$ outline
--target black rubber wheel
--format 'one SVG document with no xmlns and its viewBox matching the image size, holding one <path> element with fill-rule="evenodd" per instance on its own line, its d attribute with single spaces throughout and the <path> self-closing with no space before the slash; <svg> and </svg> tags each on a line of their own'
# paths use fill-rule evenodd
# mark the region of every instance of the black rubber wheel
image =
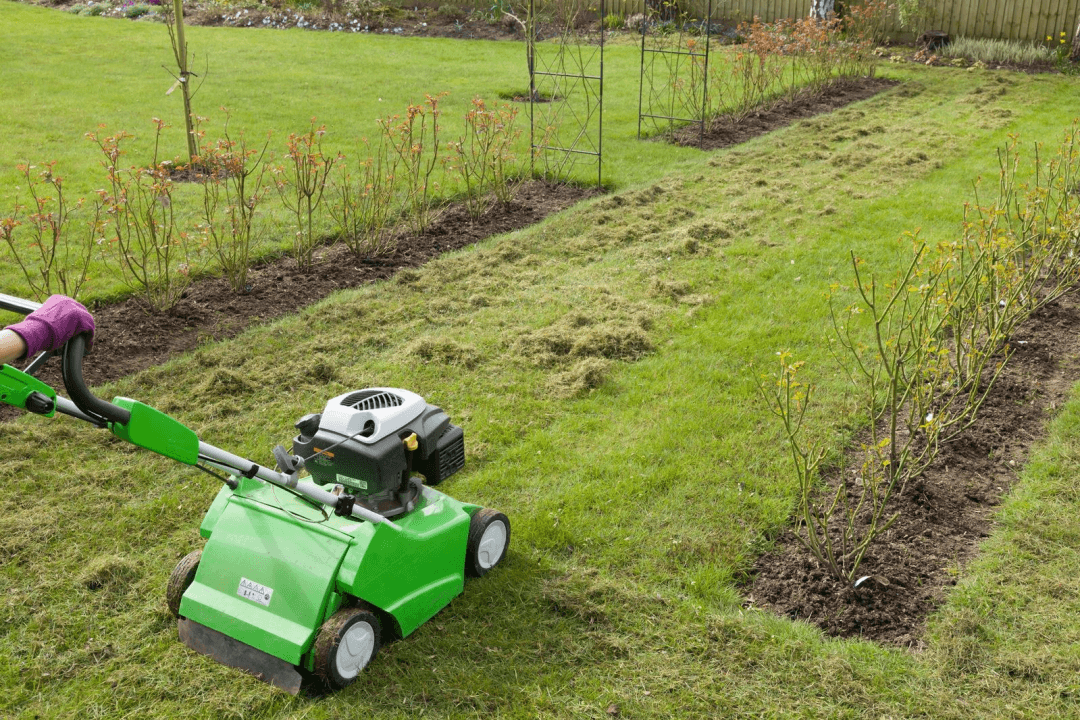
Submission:
<svg viewBox="0 0 1080 720">
<path fill-rule="evenodd" d="M 508 519 L 503 513 L 487 508 L 479 510 L 472 516 L 467 544 L 465 571 L 470 577 L 481 577 L 505 558 L 510 539 L 510 524 Z"/>
<path fill-rule="evenodd" d="M 354 681 L 359 674 L 377 654 L 380 644 L 380 623 L 377 615 L 366 607 L 352 607 L 339 610 L 326 621 L 319 630 L 313 649 L 315 672 L 324 683 L 333 690 L 342 689 Z"/>
<path fill-rule="evenodd" d="M 190 553 L 181 559 L 170 575 L 166 591 L 166 600 L 169 611 L 174 617 L 179 618 L 179 609 L 182 597 L 184 593 L 194 580 L 201 557 L 201 550 L 197 550 Z"/>
</svg>

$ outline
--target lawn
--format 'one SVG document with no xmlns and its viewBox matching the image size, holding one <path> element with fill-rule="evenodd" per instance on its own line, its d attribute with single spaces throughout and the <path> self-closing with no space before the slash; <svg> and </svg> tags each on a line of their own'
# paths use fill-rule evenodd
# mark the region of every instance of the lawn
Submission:
<svg viewBox="0 0 1080 720">
<path fill-rule="evenodd" d="M 891 272 L 907 252 L 897 238 L 916 227 L 930 241 L 955 237 L 976 176 L 993 180 L 1007 133 L 1053 144 L 1071 120 L 1074 80 L 1058 76 L 887 65 L 881 72 L 904 83 L 873 99 L 709 155 L 633 140 L 637 77 L 632 48 L 611 55 L 605 124 L 615 193 L 377 284 L 340 293 L 314 307 L 100 389 L 99 394 L 134 396 L 173 415 L 216 445 L 268 462 L 270 447 L 291 437 L 293 421 L 344 390 L 377 385 L 410 388 L 442 407 L 466 430 L 467 468 L 441 487 L 452 496 L 505 511 L 515 529 L 509 559 L 412 636 L 385 648 L 355 684 L 339 694 L 291 697 L 189 651 L 178 642 L 162 598 L 168 571 L 200 542 L 196 528 L 217 488 L 212 481 L 63 419 L 27 417 L 4 427 L 0 498 L 0 714 L 22 717 L 193 717 L 222 718 L 469 717 L 1065 717 L 1077 714 L 1077 528 L 1080 397 L 1050 420 L 1050 434 L 999 513 L 999 526 L 932 622 L 918 652 L 825 637 L 814 627 L 743 607 L 740 583 L 756 558 L 787 525 L 795 490 L 778 430 L 755 393 L 755 378 L 781 348 L 796 351 L 822 388 L 811 427 L 835 451 L 852 438 L 851 399 L 824 344 L 827 286 L 848 279 L 847 252 L 853 248 L 880 272 Z M 269 57 L 310 58 L 326 74 L 337 72 L 319 56 L 337 43 L 355 51 L 379 40 L 386 63 L 408 47 L 392 71 L 395 104 L 469 76 L 458 100 L 508 83 L 493 63 L 503 44 L 358 38 L 290 32 L 194 29 L 191 42 L 213 35 L 215 49 L 251 72 Z M 70 57 L 101 32 L 127 32 L 141 68 L 160 66 L 159 27 L 72 18 L 3 3 L 5 98 L 10 73 L 46 23 L 62 23 Z M 256 129 L 306 122 L 308 115 L 360 124 L 337 75 L 332 86 L 278 68 L 262 76 L 296 105 L 236 106 Z M 3 154 L 28 146 L 49 156 L 83 129 L 30 127 L 21 99 L 0 112 L 25 118 Z M 453 62 L 404 71 L 417 47 L 454 56 Z M 125 124 L 168 109 L 120 112 L 104 121 Z M 575 351 L 560 354 L 553 339 L 571 339 Z"/>
<path fill-rule="evenodd" d="M 196 114 L 208 117 L 207 138 L 218 137 L 228 107 L 232 134 L 242 129 L 254 143 L 272 133 L 271 150 L 280 161 L 288 134 L 304 132 L 313 118 L 327 129 L 325 151 L 358 157 L 361 138 L 376 138 L 379 119 L 404 114 L 407 107 L 441 92 L 443 143 L 463 133 L 463 117 L 475 96 L 496 104 L 501 94 L 527 91 L 528 75 L 522 42 L 470 42 L 433 38 L 396 38 L 376 35 L 206 27 L 190 27 L 188 37 L 202 85 L 192 101 Z M 26 202 L 25 186 L 15 165 L 56 161 L 69 198 L 86 197 L 105 185 L 100 152 L 84 133 L 110 134 L 122 130 L 133 134 L 124 165 L 146 165 L 153 155 L 153 117 L 161 118 L 171 125 L 162 135 L 160 160 L 182 155 L 184 148 L 180 93 L 165 96 L 174 80 L 165 69 L 172 58 L 164 25 L 77 16 L 0 1 L 0 20 L 4 27 L 4 85 L 0 121 L 7 130 L 0 142 L 0 215 L 7 215 L 16 199 Z M 698 151 L 636 141 L 638 56 L 634 46 L 624 45 L 608 49 L 604 144 L 604 182 L 618 188 L 642 182 L 697 158 Z M 86 298 L 111 297 L 125 290 L 96 257 Z M 528 105 L 519 103 L 517 155 L 523 164 L 528 157 Z M 178 189 L 182 215 L 192 218 L 200 201 L 195 187 Z M 280 246 L 284 217 L 277 202 L 265 221 L 273 228 L 271 246 Z M 13 291 L 24 281 L 12 265 L 0 268 L 0 291 Z M 434 175 L 444 197 L 461 192 L 461 184 L 444 175 L 441 164 Z M 573 176 L 582 183 L 596 183 L 596 168 L 585 162 Z M 52 38 L 48 52 L 41 52 L 42 37 Z"/>
</svg>

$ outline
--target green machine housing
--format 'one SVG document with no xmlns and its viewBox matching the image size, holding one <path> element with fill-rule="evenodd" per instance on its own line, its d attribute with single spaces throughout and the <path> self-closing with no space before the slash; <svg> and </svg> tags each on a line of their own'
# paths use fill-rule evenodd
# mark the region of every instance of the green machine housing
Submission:
<svg viewBox="0 0 1080 720">
<path fill-rule="evenodd" d="M 207 539 L 195 578 L 183 594 L 178 614 L 286 662 L 312 670 L 311 650 L 318 627 L 344 604 L 362 600 L 383 613 L 396 637 L 406 637 L 463 591 L 466 545 L 472 516 L 480 507 L 461 503 L 435 489 L 424 487 L 412 511 L 395 522 L 401 530 L 326 512 L 261 480 L 240 478 L 236 489 L 223 487 L 207 512 L 199 531 Z"/>
<path fill-rule="evenodd" d="M 375 388 L 333 397 L 320 414 L 305 416 L 295 424 L 301 433 L 293 440 L 293 455 L 302 457 L 313 482 L 395 521 L 375 524 L 345 513 L 337 514 L 257 478 L 235 477 L 235 487 L 223 486 L 204 518 L 199 532 L 207 539 L 194 578 L 183 594 L 179 606 L 182 639 L 195 649 L 249 670 L 251 662 L 231 662 L 229 657 L 243 652 L 217 647 L 235 641 L 294 666 L 314 670 L 313 646 L 319 627 L 344 605 L 363 603 L 383 615 L 382 625 L 398 637 L 406 637 L 463 591 L 472 516 L 481 508 L 455 500 L 430 486 L 460 469 L 464 460 L 463 432 L 443 412 L 407 390 Z M 207 640 L 205 628 L 221 635 L 214 643 Z M 293 690 L 287 681 L 274 683 Z M 414 473 L 425 476 L 427 486 Z"/>
</svg>

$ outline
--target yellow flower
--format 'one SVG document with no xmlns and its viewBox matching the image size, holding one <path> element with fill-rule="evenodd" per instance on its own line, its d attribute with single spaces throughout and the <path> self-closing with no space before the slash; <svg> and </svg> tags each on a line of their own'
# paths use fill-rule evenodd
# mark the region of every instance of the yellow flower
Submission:
<svg viewBox="0 0 1080 720">
<path fill-rule="evenodd" d="M 1046 38 L 1047 42 L 1052 41 L 1052 37 L 1048 35 Z"/>
</svg>

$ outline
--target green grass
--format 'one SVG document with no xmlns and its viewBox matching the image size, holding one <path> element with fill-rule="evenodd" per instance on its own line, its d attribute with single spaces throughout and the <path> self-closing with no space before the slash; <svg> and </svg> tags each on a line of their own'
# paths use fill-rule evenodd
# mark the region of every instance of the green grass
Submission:
<svg viewBox="0 0 1080 720">
<path fill-rule="evenodd" d="M 463 133 L 463 117 L 475 95 L 497 103 L 500 94 L 529 87 L 522 42 L 463 42 L 456 40 L 304 31 L 190 27 L 187 41 L 196 58 L 193 67 L 205 82 L 192 101 L 196 113 L 211 118 L 207 127 L 210 138 L 222 126 L 224 105 L 232 112 L 231 131 L 244 130 L 251 139 L 273 134 L 271 149 L 281 155 L 287 134 L 306 130 L 312 117 L 327 125 L 326 150 L 355 156 L 361 138 L 378 134 L 377 119 L 403 113 L 408 105 L 423 102 L 425 94 L 449 93 L 442 101 L 443 142 Z M 55 160 L 71 197 L 87 196 L 105 184 L 97 148 L 83 137 L 84 133 L 126 130 L 136 135 L 127 157 L 128 164 L 146 164 L 152 155 L 152 118 L 159 117 L 172 124 L 162 137 L 163 156 L 170 157 L 184 153 L 182 112 L 179 94 L 165 95 L 174 80 L 162 67 L 170 64 L 171 51 L 164 26 L 71 15 L 4 1 L 0 3 L 0 22 L 5 27 L 4 102 L 0 108 L 0 215 L 7 214 L 18 196 L 26 200 L 16 163 Z M 610 48 L 607 54 L 604 120 L 604 183 L 617 187 L 639 183 L 699 158 L 699 151 L 636 141 L 638 57 L 633 46 Z M 110 296 L 123 291 L 115 275 L 96 262 L 87 298 Z M 10 262 L 0 266 L 0 291 L 14 292 L 25 282 Z M 520 105 L 518 157 L 528 158 L 528 105 Z M 196 188 L 179 189 L 180 208 L 194 208 Z M 461 190 L 439 170 L 435 177 L 448 197 Z M 272 211 L 273 238 L 292 236 L 280 227 L 284 214 Z M 585 184 L 596 182 L 595 168 L 581 168 L 574 177 Z M 43 38 L 51 38 L 46 52 L 42 49 Z"/>
<path fill-rule="evenodd" d="M 1064 408 L 1051 437 L 1000 514 L 1000 527 L 934 620 L 924 650 L 911 652 L 825 638 L 812 627 L 744 608 L 738 581 L 787 524 L 795 491 L 777 428 L 755 395 L 754 379 L 783 347 L 808 360 L 807 374 L 822 385 L 810 428 L 835 451 L 853 435 L 852 403 L 821 340 L 828 319 L 823 294 L 830 282 L 846 280 L 849 248 L 888 273 L 905 253 L 899 234 L 917 227 L 930 242 L 956 235 L 973 178 L 997 174 L 995 150 L 1010 132 L 1052 144 L 1070 120 L 1074 87 L 1067 78 L 906 66 L 888 70 L 906 84 L 870 100 L 717 153 L 705 154 L 623 139 L 622 189 L 518 233 L 495 238 L 379 284 L 338 294 L 313 308 L 100 389 L 141 399 L 177 417 L 211 443 L 267 462 L 270 447 L 291 437 L 293 421 L 344 390 L 378 384 L 411 388 L 444 408 L 467 431 L 467 470 L 445 483 L 448 494 L 506 511 L 515 530 L 509 559 L 412 636 L 387 647 L 354 686 L 336 695 L 289 697 L 179 645 L 162 600 L 169 569 L 199 542 L 196 528 L 216 489 L 212 481 L 65 419 L 27 417 L 4 427 L 0 472 L 0 715 L 17 717 L 306 718 L 401 717 L 605 717 L 613 703 L 623 717 L 1064 717 L 1076 715 L 1076 545 L 1079 397 Z M 299 44 L 330 42 L 318 36 L 284 32 Z M 497 44 L 476 44 L 476 52 L 499 53 Z"/>
</svg>

